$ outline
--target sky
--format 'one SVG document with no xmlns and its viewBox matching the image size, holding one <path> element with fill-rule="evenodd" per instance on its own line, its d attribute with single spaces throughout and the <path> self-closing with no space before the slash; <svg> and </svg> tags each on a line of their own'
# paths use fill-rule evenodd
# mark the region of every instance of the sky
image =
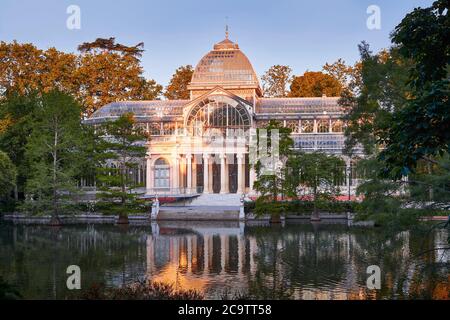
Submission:
<svg viewBox="0 0 450 320">
<path fill-rule="evenodd" d="M 433 1 L 415 0 L 264 0 L 200 0 L 196 1 L 182 0 L 69 0 L 0 0 L 0 41 L 30 42 L 42 49 L 53 47 L 66 52 L 76 52 L 78 44 L 99 38 L 115 37 L 117 42 L 128 45 L 144 42 L 145 46 L 142 62 L 146 76 L 166 86 L 177 67 L 188 64 L 195 65 L 212 48 L 213 44 L 225 38 L 225 24 L 229 25 L 230 39 L 238 44 L 251 61 L 257 74 L 261 75 L 271 66 L 277 64 L 289 65 L 296 76 L 308 71 L 320 71 L 325 63 L 331 63 L 342 57 L 350 65 L 359 59 L 357 44 L 364 40 L 376 51 L 390 46 L 390 33 L 406 14 L 416 7 L 429 7 Z M 80 7 L 80 29 L 69 29 L 66 25 L 69 15 L 66 10 L 71 4 Z M 372 14 L 366 11 L 371 4 L 380 8 L 380 29 L 369 29 L 366 23 Z"/>
</svg>

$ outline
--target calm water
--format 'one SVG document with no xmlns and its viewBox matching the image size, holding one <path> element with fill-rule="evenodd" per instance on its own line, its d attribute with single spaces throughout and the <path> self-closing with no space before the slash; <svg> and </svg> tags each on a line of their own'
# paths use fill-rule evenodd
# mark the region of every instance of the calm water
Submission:
<svg viewBox="0 0 450 320">
<path fill-rule="evenodd" d="M 139 227 L 135 226 L 121 227 L 109 225 L 80 225 L 54 229 L 44 226 L 28 226 L 0 223 L 0 275 L 15 286 L 26 299 L 65 299 L 72 294 L 66 287 L 66 268 L 70 265 L 79 265 L 82 271 L 82 291 L 97 283 L 103 283 L 107 286 L 117 286 L 147 277 L 157 281 L 171 282 L 179 288 L 200 290 L 209 298 L 221 298 L 225 292 L 233 293 L 238 292 L 258 298 L 305 299 L 407 299 L 431 298 L 440 299 L 449 299 L 450 281 L 449 277 L 450 253 L 439 250 L 416 256 L 434 247 L 446 246 L 447 234 L 444 230 L 428 233 L 417 231 L 390 233 L 377 229 L 352 228 L 342 224 L 287 224 L 283 227 L 249 226 L 237 223 L 165 223 Z M 366 268 L 370 265 L 380 265 L 382 289 L 375 291 L 366 289 Z"/>
</svg>

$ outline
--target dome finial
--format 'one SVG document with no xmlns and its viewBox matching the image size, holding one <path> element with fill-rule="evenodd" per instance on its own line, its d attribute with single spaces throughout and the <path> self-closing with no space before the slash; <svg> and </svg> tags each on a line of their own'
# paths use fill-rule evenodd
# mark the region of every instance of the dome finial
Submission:
<svg viewBox="0 0 450 320">
<path fill-rule="evenodd" d="M 229 37 L 228 21 L 228 15 L 226 18 L 225 34 L 226 39 L 230 38 Z"/>
</svg>

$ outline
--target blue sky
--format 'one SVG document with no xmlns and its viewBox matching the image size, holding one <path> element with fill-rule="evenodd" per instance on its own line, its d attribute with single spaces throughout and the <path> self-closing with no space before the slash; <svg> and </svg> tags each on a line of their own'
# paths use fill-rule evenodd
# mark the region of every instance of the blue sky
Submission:
<svg viewBox="0 0 450 320">
<path fill-rule="evenodd" d="M 227 16 L 230 29 L 230 39 L 236 42 L 252 62 L 259 76 L 273 64 L 286 64 L 292 67 L 294 74 L 301 74 L 307 70 L 319 70 L 327 62 L 332 62 L 341 57 L 351 64 L 358 59 L 357 44 L 366 39 L 375 51 L 390 46 L 389 34 L 407 13 L 417 6 L 428 7 L 433 1 L 415 0 L 314 0 L 310 1 L 290 0 L 226 0 L 216 1 L 160 0 L 156 1 L 132 0 L 27 0 L 0 0 L 0 40 L 7 41 L 31 42 L 43 49 L 53 46 L 67 52 L 75 52 L 78 44 L 100 37 L 115 37 L 118 42 L 129 45 L 144 41 L 146 50 L 142 59 L 146 77 L 153 78 L 161 84 L 166 85 L 177 66 L 188 64 L 194 65 L 211 49 L 213 44 L 224 38 L 224 27 Z M 368 5 L 378 5 L 381 10 L 381 30 L 370 30 L 365 26 L 368 16 L 366 12 Z M 66 29 L 67 7 L 73 4 L 81 8 L 81 30 Z"/>
</svg>

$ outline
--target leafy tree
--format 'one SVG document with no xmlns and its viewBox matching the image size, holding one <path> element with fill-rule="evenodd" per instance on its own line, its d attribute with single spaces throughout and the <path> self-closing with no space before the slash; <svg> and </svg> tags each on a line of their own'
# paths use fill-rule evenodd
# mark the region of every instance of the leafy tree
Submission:
<svg viewBox="0 0 450 320">
<path fill-rule="evenodd" d="M 339 96 L 342 91 L 342 86 L 338 80 L 331 75 L 320 72 L 311 72 L 307 71 L 301 76 L 295 76 L 292 81 L 290 89 L 289 97 L 320 97 L 324 94 L 331 97 Z"/>
<path fill-rule="evenodd" d="M 26 181 L 31 171 L 29 162 L 25 155 L 26 147 L 28 139 L 35 127 L 35 121 L 36 111 L 39 107 L 41 100 L 35 91 L 25 95 L 11 94 L 0 103 L 0 121 L 1 125 L 0 136 L 0 149 L 5 151 L 17 169 L 17 181 L 15 191 L 15 199 L 22 199 L 25 192 L 25 187 Z"/>
<path fill-rule="evenodd" d="M 290 164 L 292 168 L 291 173 L 292 180 L 298 182 L 292 184 L 301 189 L 307 189 L 305 193 L 311 195 L 314 206 L 314 213 L 313 217 L 318 218 L 318 204 L 320 200 L 333 201 L 339 193 L 339 191 L 335 185 L 335 182 L 343 179 L 345 164 L 343 160 L 339 157 L 319 152 L 314 152 L 312 153 L 299 153 L 292 159 Z"/>
<path fill-rule="evenodd" d="M 108 208 L 114 212 L 119 211 L 119 222 L 126 222 L 127 213 L 127 209 L 136 204 L 137 193 L 128 192 L 135 187 L 129 173 L 130 170 L 135 169 L 138 165 L 138 161 L 146 155 L 146 147 L 141 143 L 146 141 L 148 137 L 139 129 L 135 127 L 135 121 L 132 113 L 126 113 L 114 121 L 106 123 L 101 130 L 104 136 L 99 142 L 98 153 L 99 161 L 104 165 L 98 168 L 97 175 L 98 185 L 100 192 L 97 197 L 102 201 L 106 200 L 114 202 L 119 201 L 118 206 L 113 205 Z"/>
<path fill-rule="evenodd" d="M 115 39 L 116 38 L 112 37 L 107 39 L 103 38 L 98 38 L 92 42 L 85 42 L 78 46 L 78 50 L 84 53 L 99 50 L 103 52 L 117 52 L 122 54 L 131 56 L 135 58 L 141 57 L 143 52 L 144 43 L 141 42 L 134 46 L 128 46 L 117 43 L 115 43 Z"/>
<path fill-rule="evenodd" d="M 114 38 L 108 39 L 98 39 L 91 43 L 84 43 L 79 46 L 80 54 L 65 53 L 52 48 L 45 50 L 38 49 L 33 44 L 25 44 L 0 42 L 0 99 L 5 99 L 8 93 L 13 93 L 25 95 L 34 91 L 47 92 L 54 90 L 62 91 L 72 95 L 83 103 L 85 115 L 89 115 L 100 107 L 113 101 L 134 99 L 139 100 L 149 100 L 159 98 L 163 88 L 153 80 L 144 78 L 140 60 L 143 50 L 143 43 L 129 47 L 115 42 Z"/>
<path fill-rule="evenodd" d="M 39 49 L 32 44 L 20 44 L 15 41 L 11 43 L 0 42 L 0 94 L 4 94 L 8 91 L 20 94 L 26 94 L 38 89 L 47 92 L 53 89 L 63 90 L 67 92 L 75 93 L 77 89 L 77 82 L 74 78 L 77 65 L 77 59 L 76 55 L 58 51 L 54 48 L 50 48 L 45 51 Z"/>
<path fill-rule="evenodd" d="M 263 86 L 264 95 L 268 97 L 287 97 L 287 86 L 291 83 L 292 79 L 291 72 L 292 74 L 292 70 L 289 66 L 283 65 L 275 65 L 270 67 L 261 78 Z"/>
<path fill-rule="evenodd" d="M 382 146 L 385 139 L 388 128 L 392 125 L 393 115 L 396 111 L 402 108 L 410 95 L 410 91 L 406 84 L 408 77 L 408 67 L 411 61 L 404 59 L 395 47 L 388 51 L 382 51 L 376 55 L 371 52 L 368 44 L 363 42 L 359 47 L 361 58 L 360 84 L 358 95 L 346 95 L 338 101 L 344 108 L 346 112 L 345 118 L 347 125 L 345 130 L 346 138 L 346 152 L 351 155 L 355 147 L 362 145 L 366 154 L 371 155 L 377 153 Z"/>
<path fill-rule="evenodd" d="M 271 120 L 266 128 L 267 132 L 267 158 L 260 159 L 256 162 L 255 167 L 257 178 L 253 186 L 256 191 L 260 193 L 256 203 L 256 212 L 261 211 L 260 208 L 264 208 L 267 203 L 277 202 L 280 195 L 285 195 L 292 196 L 291 192 L 292 188 L 289 188 L 287 176 L 289 172 L 288 166 L 290 154 L 291 156 L 294 143 L 290 135 L 292 129 L 283 127 L 279 121 Z M 272 145 L 274 144 L 273 135 L 277 129 L 279 136 L 278 147 L 279 150 L 272 150 Z M 266 165 L 273 170 L 273 174 L 265 174 L 263 165 Z M 258 141 L 257 139 L 258 146 L 261 142 L 261 132 L 259 128 L 257 131 Z M 279 155 L 279 159 L 278 163 L 273 163 L 274 158 L 274 151 Z M 274 219 L 279 218 L 279 212 L 272 212 L 273 217 Z"/>
<path fill-rule="evenodd" d="M 338 80 L 341 86 L 344 90 L 348 90 L 353 91 L 353 89 L 359 81 L 359 76 L 360 66 L 361 66 L 359 62 L 352 66 L 347 65 L 345 61 L 341 58 L 331 64 L 327 63 L 323 66 L 323 72 L 333 77 Z"/>
<path fill-rule="evenodd" d="M 26 184 L 27 198 L 24 208 L 34 213 L 51 212 L 52 218 L 51 224 L 60 225 L 59 213 L 71 208 L 73 194 L 76 192 L 76 182 L 74 178 L 77 174 L 76 165 L 80 156 L 80 147 L 83 143 L 80 116 L 81 106 L 71 97 L 57 90 L 42 94 L 39 106 L 35 111 L 34 127 L 27 143 L 25 155 L 29 162 L 30 172 Z"/>
<path fill-rule="evenodd" d="M 172 100 L 181 100 L 190 98 L 190 94 L 187 88 L 192 79 L 192 76 L 194 71 L 191 65 L 185 65 L 187 66 L 182 66 L 178 68 L 172 76 L 168 86 L 166 88 L 164 95 L 167 99 Z"/>
<path fill-rule="evenodd" d="M 392 122 L 383 141 L 386 146 L 380 157 L 386 161 L 388 172 L 397 176 L 406 175 L 413 171 L 418 161 L 422 159 L 437 164 L 431 157 L 450 152 L 450 113 L 448 112 L 450 83 L 449 76 L 450 47 L 449 30 L 450 24 L 448 16 L 448 1 L 444 0 L 434 1 L 432 6 L 424 9 L 418 8 L 408 14 L 396 28 L 392 35 L 392 40 L 396 45 L 402 57 L 413 62 L 409 67 L 409 75 L 408 84 L 411 91 L 409 97 L 404 106 L 394 114 Z"/>
<path fill-rule="evenodd" d="M 2 201 L 7 201 L 11 198 L 11 194 L 14 189 L 16 185 L 16 181 L 17 171 L 14 165 L 6 153 L 0 151 L 0 205 Z"/>
<path fill-rule="evenodd" d="M 76 78 L 79 84 L 79 90 L 78 95 L 82 100 L 86 108 L 85 113 L 89 115 L 105 104 L 119 100 L 146 99 L 154 99 L 158 97 L 162 89 L 161 85 L 157 85 L 154 80 L 146 80 L 143 76 L 143 70 L 139 59 L 143 51 L 143 43 L 130 47 L 120 44 L 116 44 L 114 38 L 106 39 L 100 38 L 91 43 L 84 43 L 78 47 L 81 52 L 79 64 L 79 68 L 77 69 Z"/>
</svg>

